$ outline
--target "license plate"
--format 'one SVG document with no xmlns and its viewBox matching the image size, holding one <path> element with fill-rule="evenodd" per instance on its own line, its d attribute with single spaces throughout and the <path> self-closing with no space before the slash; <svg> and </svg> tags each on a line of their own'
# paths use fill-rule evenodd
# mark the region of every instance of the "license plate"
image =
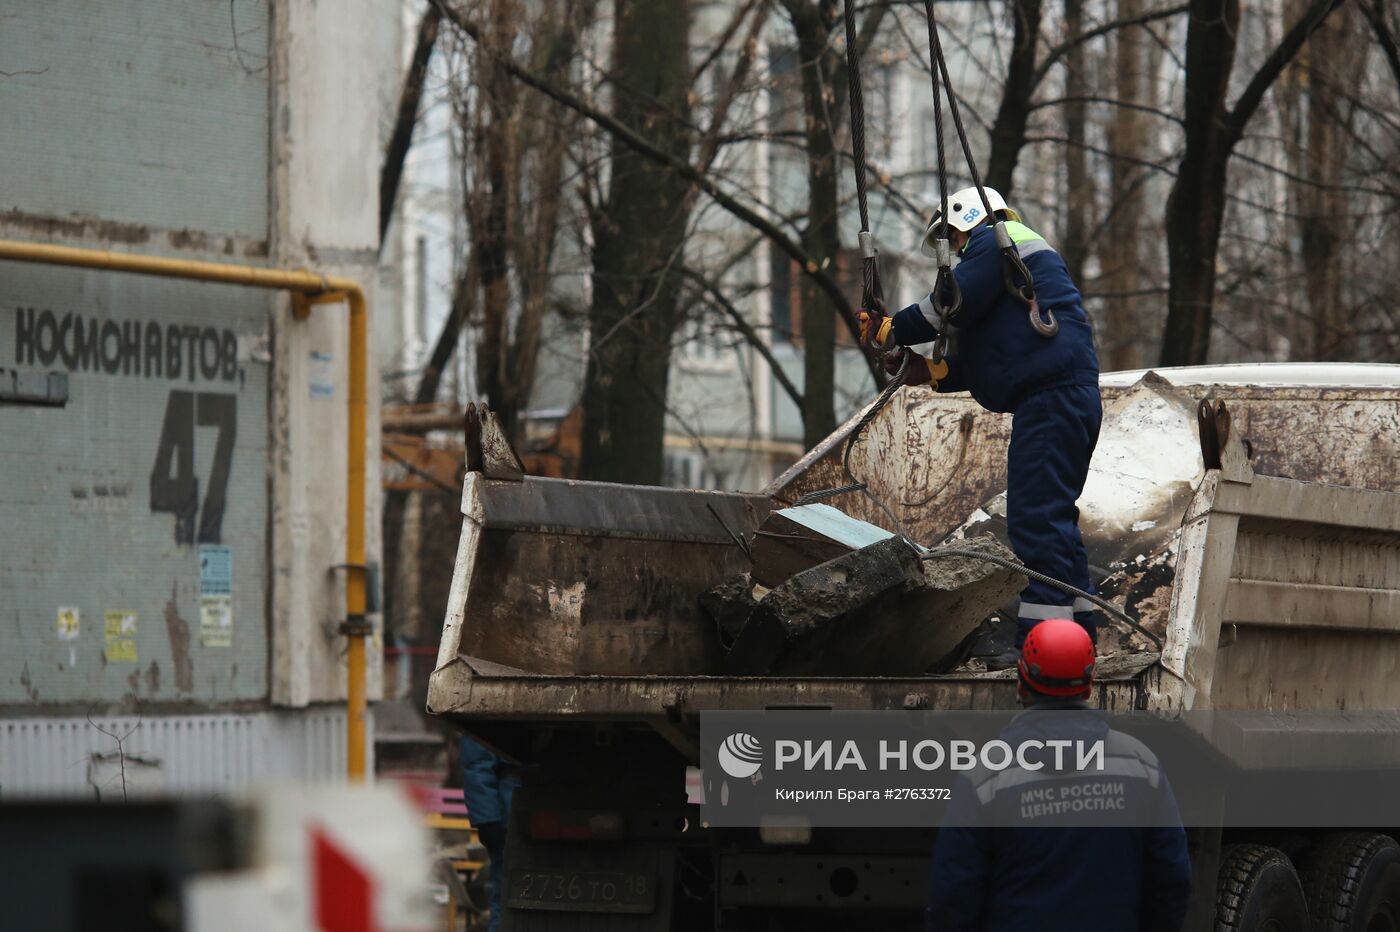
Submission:
<svg viewBox="0 0 1400 932">
<path fill-rule="evenodd" d="M 583 871 L 512 869 L 510 873 L 506 906 L 519 909 L 629 913 L 643 914 L 653 912 L 656 904 L 655 882 L 651 876 L 638 872 Z"/>
</svg>

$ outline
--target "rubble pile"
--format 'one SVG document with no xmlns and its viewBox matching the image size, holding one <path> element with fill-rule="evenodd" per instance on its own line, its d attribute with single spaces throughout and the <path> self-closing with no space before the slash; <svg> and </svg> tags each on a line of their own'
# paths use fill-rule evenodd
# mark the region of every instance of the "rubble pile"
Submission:
<svg viewBox="0 0 1400 932">
<path fill-rule="evenodd" d="M 751 573 L 728 580 L 701 596 L 701 606 L 715 622 L 726 650 L 725 672 L 734 675 L 913 676 L 949 670 L 962 656 L 959 648 L 981 623 L 1024 585 L 1023 576 L 992 564 L 967 557 L 924 559 L 927 551 L 874 525 L 848 517 L 830 505 L 812 504 L 775 511 L 753 536 Z M 959 542 L 960 547 L 1012 558 L 1010 551 L 991 537 Z"/>
</svg>

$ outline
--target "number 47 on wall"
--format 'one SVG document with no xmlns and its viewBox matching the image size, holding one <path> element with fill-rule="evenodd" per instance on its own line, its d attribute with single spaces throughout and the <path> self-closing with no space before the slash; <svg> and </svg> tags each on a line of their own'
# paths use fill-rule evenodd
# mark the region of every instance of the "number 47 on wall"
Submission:
<svg viewBox="0 0 1400 932">
<path fill-rule="evenodd" d="M 220 543 L 226 492 L 236 432 L 236 396 L 232 394 L 193 392 L 177 390 L 171 392 L 167 403 L 158 449 L 150 478 L 150 506 L 153 513 L 171 513 L 175 515 L 175 539 L 177 543 Z M 202 509 L 198 502 L 199 481 L 194 472 L 195 426 L 218 428 L 212 471 Z"/>
</svg>

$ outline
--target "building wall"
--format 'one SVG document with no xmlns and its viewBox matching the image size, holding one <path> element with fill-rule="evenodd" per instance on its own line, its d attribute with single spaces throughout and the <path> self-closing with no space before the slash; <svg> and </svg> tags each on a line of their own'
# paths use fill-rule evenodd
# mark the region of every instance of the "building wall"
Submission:
<svg viewBox="0 0 1400 932">
<path fill-rule="evenodd" d="M 273 7 L 272 165 L 271 169 L 272 255 L 276 264 L 350 277 L 366 286 L 372 319 L 381 312 L 377 302 L 378 178 L 388 87 L 398 81 L 398 4 L 392 0 L 344 0 L 335 4 L 290 0 Z M 289 299 L 278 295 L 271 318 L 277 385 L 269 417 L 277 453 L 272 459 L 271 564 L 276 567 L 271 606 L 271 700 L 293 706 L 344 697 L 344 639 L 336 629 L 343 616 L 344 578 L 334 567 L 345 562 L 344 511 L 346 464 L 348 322 L 341 306 L 321 307 L 306 322 L 292 319 Z M 380 561 L 379 382 L 375 348 L 371 344 L 368 395 L 370 402 L 366 457 L 367 543 L 371 561 Z M 369 659 L 371 698 L 380 691 L 380 618 L 376 615 Z"/>
<path fill-rule="evenodd" d="M 287 296 L 256 290 L 0 262 L 0 367 L 28 376 L 66 372 L 70 395 L 66 407 L 0 406 L 0 520 L 7 537 L 0 563 L 0 609 L 8 636 L 0 660 L 0 726 L 139 706 L 145 725 L 210 714 L 268 717 L 273 706 L 309 707 L 344 695 L 343 600 L 347 331 L 344 305 L 320 305 L 306 322 L 293 320 Z M 388 110 L 400 74 L 397 0 L 181 2 L 177 0 L 54 0 L 0 11 L 0 108 L 7 130 L 0 138 L 0 237 L 217 261 L 310 269 L 360 280 L 376 313 L 377 180 Z M 367 489 L 371 560 L 378 560 L 378 383 L 371 364 Z M 3 757 L 42 751 L 41 728 L 26 726 L 7 738 Z M 378 695 L 378 635 L 370 649 L 371 697 Z"/>
<path fill-rule="evenodd" d="M 0 705 L 43 706 L 118 700 L 219 702 L 267 697 L 268 399 L 267 296 L 262 292 L 35 265 L 6 265 L 0 280 L 0 365 L 23 372 L 67 372 L 70 398 L 65 407 L 0 406 L 0 457 L 7 480 L 0 488 L 0 525 L 8 529 L 0 580 L 10 633 L 0 659 Z M 3 236 L 262 264 L 268 253 L 268 10 L 262 1 L 236 4 L 237 50 L 227 8 L 166 2 L 26 4 L 0 26 L 0 57 L 17 76 L 0 81 L 0 112 L 12 116 L 0 145 L 0 177 L 7 179 Z"/>
</svg>

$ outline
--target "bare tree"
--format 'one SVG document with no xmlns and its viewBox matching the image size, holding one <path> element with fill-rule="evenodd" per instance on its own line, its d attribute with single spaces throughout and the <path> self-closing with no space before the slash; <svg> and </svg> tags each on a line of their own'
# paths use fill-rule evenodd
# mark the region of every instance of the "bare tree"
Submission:
<svg viewBox="0 0 1400 932">
<path fill-rule="evenodd" d="M 1299 177 L 1291 182 L 1299 247 L 1298 263 L 1303 273 L 1305 305 L 1298 319 L 1306 325 L 1306 332 L 1298 334 L 1292 348 L 1296 357 L 1320 360 L 1343 360 L 1355 357 L 1354 336 L 1345 304 L 1343 284 L 1348 274 L 1350 194 L 1342 185 L 1346 160 L 1344 125 L 1349 119 L 1342 109 L 1352 110 L 1331 88 L 1357 86 L 1366 57 L 1347 53 L 1353 38 L 1351 5 L 1345 5 L 1318 29 L 1295 65 L 1306 102 L 1306 132 Z"/>
<path fill-rule="evenodd" d="M 379 239 L 381 247 L 392 218 L 405 160 L 417 121 L 429 64 L 439 31 L 442 12 L 430 2 L 423 12 L 416 31 L 415 47 L 400 92 L 393 129 L 386 148 L 385 159 L 381 171 L 379 191 Z"/>
<path fill-rule="evenodd" d="M 1216 262 L 1226 205 L 1227 173 L 1231 157 L 1248 123 L 1275 79 L 1341 0 L 1313 0 L 1247 82 L 1232 108 L 1226 101 L 1238 41 L 1240 21 L 1240 0 L 1192 0 L 1188 17 L 1184 106 L 1185 148 L 1167 204 L 1165 221 L 1170 271 L 1167 317 L 1160 360 L 1163 366 L 1204 364 L 1210 351 L 1217 271 Z"/>
<path fill-rule="evenodd" d="M 1143 351 L 1144 318 L 1148 317 L 1148 297 L 1140 293 L 1148 281 L 1143 275 L 1143 264 L 1149 254 L 1143 247 L 1142 219 L 1146 212 L 1144 185 L 1147 169 L 1127 158 L 1110 159 L 1108 164 L 1110 183 L 1105 230 L 1106 247 L 1101 252 L 1101 289 L 1114 297 L 1106 301 L 1100 361 L 1109 369 L 1133 369 L 1147 363 Z M 1121 105 L 1112 107 L 1108 119 L 1108 148 L 1118 154 L 1146 160 L 1149 115 L 1138 107 L 1151 104 L 1146 77 L 1149 64 L 1149 52 L 1144 29 L 1130 26 L 1114 33 L 1115 48 L 1113 73 L 1116 79 L 1116 99 Z M 1144 0 L 1117 0 L 1119 19 L 1136 19 L 1143 14 Z"/>
<path fill-rule="evenodd" d="M 581 465 L 582 477 L 643 484 L 660 484 L 663 474 L 662 458 L 671 340 L 680 317 L 680 275 L 689 211 L 689 181 L 614 138 L 610 156 L 609 192 L 593 223 L 593 300 L 589 316 L 589 353 L 583 393 L 584 429 Z M 688 157 L 692 136 L 689 117 L 690 71 L 688 65 L 690 13 L 686 0 L 663 4 L 636 0 L 615 0 L 612 69 L 617 81 L 613 93 L 613 114 L 617 121 L 681 160 Z"/>
<path fill-rule="evenodd" d="M 999 108 L 991 129 L 991 152 L 984 181 L 1004 194 L 1012 190 L 1015 167 L 1024 144 L 1034 91 L 1039 81 L 1036 71 L 1036 60 L 1041 18 L 1041 0 L 1012 0 L 1007 4 L 1013 27 L 1013 39 Z"/>
<path fill-rule="evenodd" d="M 847 76 L 844 49 L 833 42 L 833 35 L 842 21 L 842 9 L 839 0 L 782 0 L 796 43 L 801 80 L 807 190 L 806 216 L 801 239 L 810 262 L 822 269 L 834 268 L 841 249 L 839 224 L 841 203 L 838 174 L 842 170 L 838 137 L 845 115 Z M 803 281 L 800 300 L 804 375 L 804 445 L 813 446 L 835 429 L 835 371 L 836 315 L 818 284 L 809 277 Z M 878 29 L 885 6 L 873 8 L 861 28 L 861 44 L 867 47 Z"/>
<path fill-rule="evenodd" d="M 1094 190 L 1088 167 L 1088 152 L 1082 145 L 1068 144 L 1064 146 L 1065 177 L 1064 234 L 1060 250 L 1073 281 L 1082 282 L 1089 252 Z M 1066 137 L 1072 140 L 1085 140 L 1088 128 L 1088 65 L 1085 47 L 1081 42 L 1066 55 L 1065 99 L 1065 115 Z M 1083 0 L 1064 0 L 1065 31 L 1069 35 L 1077 35 L 1083 31 Z"/>
</svg>

